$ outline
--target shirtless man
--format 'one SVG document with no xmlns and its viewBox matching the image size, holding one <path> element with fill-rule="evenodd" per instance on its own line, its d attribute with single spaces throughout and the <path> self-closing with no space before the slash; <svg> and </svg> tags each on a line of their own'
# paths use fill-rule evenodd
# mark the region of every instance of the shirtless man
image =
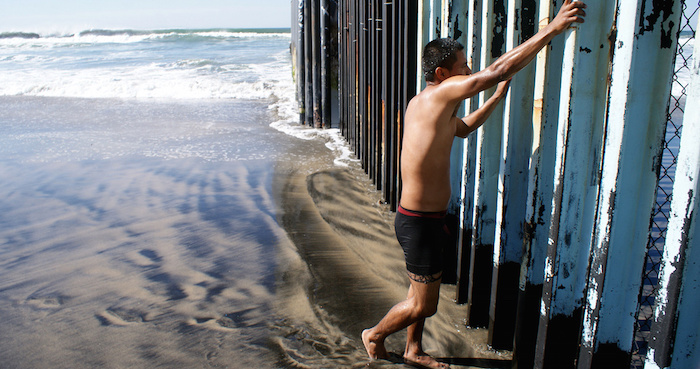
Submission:
<svg viewBox="0 0 700 369">
<path fill-rule="evenodd" d="M 389 359 L 384 343 L 386 337 L 407 327 L 407 342 L 403 360 L 410 365 L 431 368 L 449 368 L 447 364 L 438 362 L 422 350 L 422 336 L 425 318 L 436 314 L 442 273 L 442 250 L 450 238 L 445 231 L 444 217 L 450 196 L 450 153 L 454 137 L 464 137 L 481 126 L 505 95 L 512 76 L 532 61 L 538 52 L 556 36 L 562 33 L 574 22 L 583 23 L 586 5 L 579 1 L 565 0 L 558 14 L 552 22 L 523 44 L 509 51 L 484 70 L 471 74 L 463 47 L 451 39 L 437 39 L 426 45 L 423 54 L 423 68 L 427 86 L 409 102 L 405 115 L 405 125 L 401 158 L 402 193 L 395 226 L 398 240 L 404 250 L 410 284 L 407 299 L 395 305 L 377 325 L 362 332 L 362 340 L 370 359 Z M 455 116 L 462 101 L 498 84 L 496 93 L 476 111 L 461 119 Z"/>
</svg>

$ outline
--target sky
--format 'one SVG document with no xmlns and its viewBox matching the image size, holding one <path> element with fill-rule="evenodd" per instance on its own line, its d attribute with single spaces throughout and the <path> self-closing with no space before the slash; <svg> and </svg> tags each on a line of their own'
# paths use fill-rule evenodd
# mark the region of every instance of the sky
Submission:
<svg viewBox="0 0 700 369">
<path fill-rule="evenodd" d="M 189 0 L 44 0 L 0 0 L 0 32 L 16 31 L 46 33 L 73 33 L 88 29 L 140 29 L 144 30 L 186 28 L 289 28 L 291 21 L 291 0 L 209 0 L 200 2 Z"/>
<path fill-rule="evenodd" d="M 191 0 L 31 0 L 0 0 L 0 32 L 17 31 L 45 33 L 58 33 L 69 34 L 88 29 L 144 29 L 148 30 L 182 28 L 247 28 L 290 27 L 291 19 L 291 0 L 210 0 L 199 2 Z M 690 12 L 698 8 L 695 0 L 687 0 Z M 693 27 L 697 26 L 697 13 L 693 18 Z"/>
</svg>

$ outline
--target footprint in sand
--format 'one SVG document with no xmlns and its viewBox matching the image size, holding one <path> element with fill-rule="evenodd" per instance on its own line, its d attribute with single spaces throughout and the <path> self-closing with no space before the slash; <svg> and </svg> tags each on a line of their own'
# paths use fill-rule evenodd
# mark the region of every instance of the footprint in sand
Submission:
<svg viewBox="0 0 700 369">
<path fill-rule="evenodd" d="M 59 296 L 36 297 L 30 297 L 24 302 L 33 307 L 40 309 L 57 309 L 61 307 L 64 303 L 65 297 L 58 295 Z"/>
<path fill-rule="evenodd" d="M 115 325 L 116 326 L 123 326 L 145 322 L 150 320 L 149 314 L 135 309 L 129 309 L 117 307 L 107 308 L 106 310 L 95 315 L 103 326 Z"/>
<path fill-rule="evenodd" d="M 152 268 L 158 266 L 162 262 L 162 258 L 156 251 L 149 249 L 143 249 L 136 251 L 136 250 L 128 252 L 127 256 L 130 262 L 141 267 L 146 268 Z"/>
<path fill-rule="evenodd" d="M 252 309 L 246 309 L 236 312 L 229 313 L 217 318 L 213 317 L 195 317 L 193 319 L 196 324 L 217 324 L 212 327 L 228 329 L 237 329 L 257 326 L 262 323 L 253 321 L 247 314 L 255 310 L 251 308 Z"/>
</svg>

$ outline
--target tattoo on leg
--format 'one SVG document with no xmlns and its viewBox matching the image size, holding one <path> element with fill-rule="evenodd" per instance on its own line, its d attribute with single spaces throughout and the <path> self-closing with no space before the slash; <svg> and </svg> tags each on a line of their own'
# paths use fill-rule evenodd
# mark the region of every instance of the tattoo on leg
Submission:
<svg viewBox="0 0 700 369">
<path fill-rule="evenodd" d="M 442 272 L 432 275 L 421 275 L 415 274 L 411 272 L 407 272 L 409 278 L 414 281 L 425 284 L 435 282 L 441 279 L 442 273 Z"/>
</svg>

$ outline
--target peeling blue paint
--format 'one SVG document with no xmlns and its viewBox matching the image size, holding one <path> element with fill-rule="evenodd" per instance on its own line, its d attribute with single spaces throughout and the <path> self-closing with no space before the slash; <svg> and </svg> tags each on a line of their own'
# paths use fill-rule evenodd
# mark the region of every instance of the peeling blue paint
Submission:
<svg viewBox="0 0 700 369">
<path fill-rule="evenodd" d="M 673 31 L 675 24 L 672 20 L 669 22 L 669 18 L 674 14 L 673 10 L 674 2 L 666 0 L 647 0 L 642 2 L 641 7 L 642 18 L 640 16 L 639 33 L 640 36 L 647 32 L 654 31 L 657 26 L 660 28 L 660 47 L 663 49 L 671 48 L 674 42 L 673 36 Z M 651 10 L 648 15 L 646 15 L 647 5 L 649 1 L 651 1 Z"/>
<path fill-rule="evenodd" d="M 493 59 L 500 57 L 505 51 L 505 37 L 506 17 L 507 17 L 505 0 L 494 0 L 493 5 L 494 20 L 493 33 L 493 37 L 491 43 L 491 55 Z"/>
</svg>

